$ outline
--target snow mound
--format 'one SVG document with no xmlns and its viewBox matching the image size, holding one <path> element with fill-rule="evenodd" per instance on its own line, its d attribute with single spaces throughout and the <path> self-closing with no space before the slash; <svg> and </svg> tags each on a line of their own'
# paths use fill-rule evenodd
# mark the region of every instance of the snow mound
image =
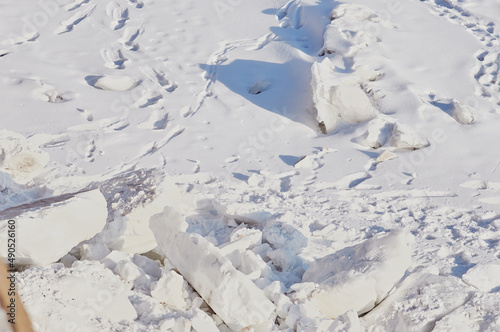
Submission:
<svg viewBox="0 0 500 332">
<path fill-rule="evenodd" d="M 470 124 L 474 122 L 474 115 L 467 105 L 464 104 L 454 99 L 453 98 L 452 105 L 453 103 L 452 115 L 453 117 L 458 123 L 466 125 Z"/>
<path fill-rule="evenodd" d="M 420 98 L 423 100 L 438 108 L 450 116 L 456 121 L 460 124 L 467 125 L 472 124 L 475 120 L 474 114 L 470 108 L 465 104 L 461 102 L 454 98 L 448 98 L 444 96 L 433 93 L 426 93 Z"/>
<path fill-rule="evenodd" d="M 320 124 L 320 127 L 325 134 L 334 130 L 338 127 L 340 119 L 347 123 L 358 123 L 372 119 L 377 115 L 377 111 L 367 95 L 360 85 L 359 78 L 356 74 L 347 74 L 336 72 L 334 66 L 329 58 L 325 58 L 322 62 L 315 62 L 312 66 L 312 76 L 311 85 L 313 93 L 313 99 L 317 114 L 317 119 Z"/>
<path fill-rule="evenodd" d="M 115 76 L 107 75 L 109 76 L 92 77 L 88 77 L 87 80 L 90 85 L 98 89 L 113 91 L 125 91 L 130 90 L 137 86 L 139 82 L 131 77 L 125 76 Z"/>
<path fill-rule="evenodd" d="M 234 331 L 252 328 L 256 331 L 268 331 L 274 320 L 276 307 L 254 283 L 241 272 L 235 269 L 231 263 L 220 251 L 204 238 L 197 234 L 191 234 L 186 232 L 188 225 L 179 213 L 172 208 L 166 208 L 163 212 L 152 217 L 150 223 L 160 249 L 181 274 L 203 298 L 220 318 Z"/>
<path fill-rule="evenodd" d="M 383 300 L 398 281 L 403 277 L 406 270 L 411 264 L 411 249 L 410 245 L 413 241 L 412 235 L 405 231 L 391 231 L 390 233 L 377 235 L 360 244 L 343 249 L 335 254 L 329 255 L 312 263 L 303 275 L 302 282 L 313 282 L 319 285 L 312 297 L 319 309 L 326 317 L 333 318 L 352 309 L 361 314 L 366 313 Z"/>
<path fill-rule="evenodd" d="M 24 184 L 28 182 L 41 173 L 49 161 L 49 157 L 47 153 L 43 152 L 34 144 L 27 139 L 22 135 L 17 133 L 4 130 L 0 130 L 0 171 L 10 174 L 15 181 L 19 183 Z"/>
<path fill-rule="evenodd" d="M 33 93 L 34 97 L 39 100 L 47 102 L 52 103 L 62 102 L 64 99 L 57 90 L 53 86 L 46 84 L 41 84 L 43 85 L 39 88 L 34 90 Z"/>
<path fill-rule="evenodd" d="M 0 213 L 0 238 L 3 243 L 7 243 L 7 228 L 9 219 L 16 220 L 16 263 L 23 265 L 46 265 L 57 261 L 82 241 L 88 240 L 101 231 L 105 224 L 108 213 L 106 200 L 98 189 L 78 194 L 66 195 L 42 200 L 22 206 L 5 210 Z M 7 257 L 7 247 L 3 246 L 0 250 L 0 257 Z"/>
<path fill-rule="evenodd" d="M 331 23 L 327 27 L 324 36 L 324 44 L 322 53 L 336 53 L 340 55 L 349 57 L 354 56 L 357 52 L 365 47 L 378 42 L 377 36 L 381 26 L 386 27 L 392 27 L 392 24 L 382 19 L 366 6 L 351 4 L 340 4 L 330 14 Z"/>
<path fill-rule="evenodd" d="M 391 142 L 394 147 L 406 150 L 415 150 L 423 148 L 429 146 L 428 140 L 422 137 L 415 131 L 407 125 L 403 125 L 399 123 L 394 123 L 392 133 L 392 137 Z"/>
</svg>

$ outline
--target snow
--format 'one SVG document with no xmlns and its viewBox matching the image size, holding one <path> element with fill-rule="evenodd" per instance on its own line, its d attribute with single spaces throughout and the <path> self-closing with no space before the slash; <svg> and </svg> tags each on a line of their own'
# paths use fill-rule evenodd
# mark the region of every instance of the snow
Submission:
<svg viewBox="0 0 500 332">
<path fill-rule="evenodd" d="M 321 127 L 325 134 L 337 129 L 339 119 L 348 123 L 356 123 L 365 121 L 374 118 L 377 112 L 366 94 L 362 89 L 359 81 L 356 80 L 356 76 L 351 74 L 349 75 L 335 73 L 335 69 L 329 58 L 325 58 L 322 62 L 312 64 L 312 79 L 311 84 L 313 92 L 313 98 L 315 107 L 317 111 L 317 119 Z"/>
<path fill-rule="evenodd" d="M 251 328 L 257 331 L 266 331 L 272 323 L 276 307 L 265 297 L 264 293 L 243 274 L 234 268 L 229 260 L 222 255 L 220 251 L 209 242 L 196 234 L 192 235 L 186 232 L 187 224 L 182 218 L 180 214 L 171 208 L 166 208 L 163 212 L 154 216 L 151 220 L 151 226 L 159 244 L 160 249 L 192 286 L 205 300 L 223 321 L 233 330 L 238 331 Z M 238 294 L 237 298 L 232 297 L 231 294 Z"/>
<path fill-rule="evenodd" d="M 385 234 L 380 234 L 355 246 L 346 248 L 336 253 L 314 261 L 305 272 L 302 279 L 303 282 L 313 282 L 319 285 L 317 289 L 312 296 L 320 311 L 330 318 L 335 318 L 349 310 L 354 310 L 359 314 L 366 313 L 383 300 L 394 286 L 404 275 L 407 268 L 411 266 L 411 247 L 412 237 L 407 233 L 398 231 Z"/>
<path fill-rule="evenodd" d="M 126 76 L 121 77 L 117 76 L 102 76 L 104 77 L 88 78 L 89 84 L 96 88 L 104 90 L 117 91 L 125 91 L 130 90 L 136 86 L 137 82 L 133 78 Z"/>
<path fill-rule="evenodd" d="M 432 330 L 435 323 L 443 317 L 464 305 L 470 300 L 470 295 L 465 285 L 461 284 L 459 279 L 453 279 L 426 273 L 417 273 L 408 277 L 394 293 L 389 296 L 390 297 L 374 310 L 365 316 L 365 322 L 372 326 L 368 330 L 375 331 L 397 330 L 426 331 Z"/>
<path fill-rule="evenodd" d="M 16 259 L 19 264 L 26 265 L 46 265 L 57 261 L 82 241 L 88 240 L 101 231 L 105 224 L 108 212 L 106 201 L 100 191 L 95 190 L 71 195 L 59 196 L 47 201 L 39 201 L 17 208 L 13 208 L 3 211 L 1 215 L 3 220 L 0 225 L 2 242 L 7 243 L 8 220 L 12 219 L 20 223 L 16 230 L 16 237 L 18 241 Z M 7 248 L 5 245 L 0 252 L 2 257 L 7 257 Z M 49 246 L 48 250 L 40 250 L 41 247 Z"/>
<path fill-rule="evenodd" d="M 25 183 L 40 174 L 49 161 L 49 155 L 45 152 L 41 151 L 35 143 L 32 143 L 23 136 L 17 133 L 4 130 L 0 131 L 0 169 L 1 171 L 11 175 L 16 182 Z"/>
<path fill-rule="evenodd" d="M 273 1 L 78 0 L 0 1 L 0 99 L 2 103 L 0 141 L 0 255 L 5 259 L 6 222 L 15 220 L 17 233 L 16 261 L 18 289 L 38 331 L 267 331 L 498 331 L 499 327 L 500 166 L 498 153 L 500 100 L 500 8 L 496 0 L 413 0 Z"/>
</svg>

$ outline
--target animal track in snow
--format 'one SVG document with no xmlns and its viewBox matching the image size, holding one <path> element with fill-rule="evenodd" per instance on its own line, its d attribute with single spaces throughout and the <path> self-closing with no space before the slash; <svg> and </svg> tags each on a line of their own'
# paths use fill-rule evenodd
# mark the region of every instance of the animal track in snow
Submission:
<svg viewBox="0 0 500 332">
<path fill-rule="evenodd" d="M 303 7 L 300 3 L 300 1 L 294 0 L 290 0 L 289 2 L 280 8 L 276 14 L 276 17 L 282 28 L 286 28 L 291 25 L 294 29 L 300 29 L 304 25 L 303 18 Z"/>
<path fill-rule="evenodd" d="M 86 161 L 91 162 L 92 162 L 95 160 L 94 155 L 96 148 L 95 141 L 92 139 L 86 149 L 85 154 Z"/>
<path fill-rule="evenodd" d="M 93 121 L 93 114 L 85 108 L 84 109 L 78 108 L 77 109 L 87 121 Z"/>
<path fill-rule="evenodd" d="M 475 76 L 479 83 L 485 86 L 489 87 L 500 84 L 499 78 L 500 64 L 500 54 L 495 52 L 481 52 L 481 56 L 476 57 L 481 63 L 477 72 Z"/>
<path fill-rule="evenodd" d="M 122 51 L 116 46 L 112 45 L 112 46 L 106 48 L 101 51 L 101 55 L 105 61 L 106 61 L 105 66 L 112 69 L 121 69 L 125 68 L 124 63 L 127 60 L 123 55 Z"/>
<path fill-rule="evenodd" d="M 496 28 L 494 22 L 487 22 L 475 16 L 470 12 L 451 0 L 419 0 L 426 3 L 431 7 L 433 12 L 440 16 L 445 17 L 454 23 L 464 27 L 480 42 L 484 45 L 483 49 L 479 50 L 476 54 L 477 63 L 473 70 L 474 77 L 478 84 L 476 95 L 490 99 L 497 103 L 500 101 L 498 94 L 500 91 L 499 72 L 500 50 L 499 42 L 500 36 L 495 32 Z"/>
<path fill-rule="evenodd" d="M 113 20 L 110 24 L 110 28 L 114 30 L 118 30 L 125 26 L 126 21 L 129 19 L 129 14 L 128 9 L 123 9 L 117 2 L 113 1 L 108 4 L 106 8 L 106 12 L 109 17 L 113 19 Z"/>
<path fill-rule="evenodd" d="M 91 15 L 94 10 L 96 7 L 96 5 L 90 5 L 92 6 L 88 6 L 75 14 L 67 20 L 63 21 L 60 23 L 60 27 L 55 30 L 53 34 L 61 34 L 72 31 L 75 25 L 79 24 L 82 21 L 90 15 Z"/>
</svg>

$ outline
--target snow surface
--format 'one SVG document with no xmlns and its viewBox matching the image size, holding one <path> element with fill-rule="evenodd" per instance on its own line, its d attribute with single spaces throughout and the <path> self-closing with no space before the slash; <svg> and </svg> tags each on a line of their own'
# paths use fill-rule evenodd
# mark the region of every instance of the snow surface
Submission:
<svg viewBox="0 0 500 332">
<path fill-rule="evenodd" d="M 500 331 L 499 263 L 500 257 L 500 157 L 498 153 L 500 110 L 500 9 L 497 0 L 359 0 L 328 1 L 296 0 L 222 0 L 210 1 L 188 0 L 0 0 L 0 99 L 2 104 L 0 138 L 0 256 L 5 256 L 5 225 L 10 218 L 17 222 L 17 284 L 36 331 L 228 331 L 241 329 L 271 331 Z"/>
</svg>

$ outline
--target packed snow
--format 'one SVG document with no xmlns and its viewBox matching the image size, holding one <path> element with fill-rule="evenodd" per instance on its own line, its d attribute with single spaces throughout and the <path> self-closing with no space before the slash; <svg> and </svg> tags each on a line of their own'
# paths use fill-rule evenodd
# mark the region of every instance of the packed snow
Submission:
<svg viewBox="0 0 500 332">
<path fill-rule="evenodd" d="M 0 0 L 0 98 L 2 102 L 0 137 L 0 256 L 8 263 L 8 229 L 15 223 L 16 242 L 15 257 L 17 290 L 37 332 L 116 331 L 240 331 L 361 332 L 500 331 L 500 157 L 497 146 L 500 139 L 500 8 L 496 0 L 354 0 L 332 1 L 294 0 L 214 0 L 51 0 L 29 1 Z M 4 310 L 0 308 L 0 332 L 12 330 Z"/>
</svg>

